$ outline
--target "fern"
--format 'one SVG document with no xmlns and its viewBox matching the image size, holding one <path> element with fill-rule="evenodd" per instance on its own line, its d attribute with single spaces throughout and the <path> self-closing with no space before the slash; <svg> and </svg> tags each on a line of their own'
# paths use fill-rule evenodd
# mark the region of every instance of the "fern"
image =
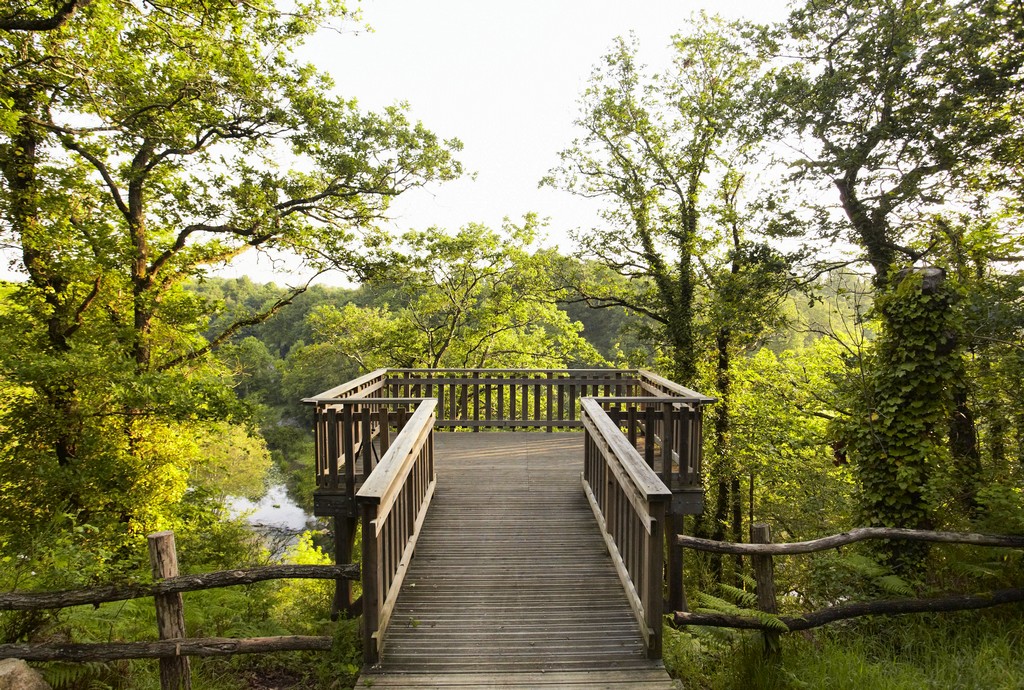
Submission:
<svg viewBox="0 0 1024 690">
<path fill-rule="evenodd" d="M 740 573 L 739 577 L 744 588 L 750 591 L 756 591 L 757 584 L 754 577 L 747 573 Z"/>
<path fill-rule="evenodd" d="M 894 574 L 887 568 L 868 556 L 857 554 L 849 554 L 840 561 L 855 572 L 868 579 L 882 591 L 903 596 L 914 596 L 916 592 L 915 588 L 903 578 Z"/>
<path fill-rule="evenodd" d="M 725 597 L 739 606 L 750 609 L 755 608 L 757 604 L 757 598 L 755 593 L 726 584 L 721 583 L 717 586 Z"/>
<path fill-rule="evenodd" d="M 916 593 L 915 589 L 904 579 L 894 574 L 888 574 L 874 579 L 873 582 L 884 591 L 904 596 L 914 596 Z"/>
<path fill-rule="evenodd" d="M 1001 570 L 1001 563 L 972 563 L 964 561 L 952 561 L 948 564 L 953 570 L 959 574 L 974 577 L 995 577 L 999 575 L 998 570 Z"/>
<path fill-rule="evenodd" d="M 100 662 L 91 662 L 71 663 L 56 662 L 47 664 L 40 669 L 45 681 L 55 690 L 69 690 L 80 687 L 86 687 L 90 690 L 107 690 L 110 686 L 99 679 L 107 673 L 107 664 Z"/>
<path fill-rule="evenodd" d="M 768 628 L 782 632 L 789 632 L 788 627 L 778 616 L 752 608 L 740 607 L 722 598 L 704 593 L 698 593 L 698 598 L 703 607 L 696 610 L 701 613 L 723 613 L 729 615 L 756 619 L 760 623 Z M 749 593 L 731 588 L 745 595 Z"/>
<path fill-rule="evenodd" d="M 867 578 L 876 578 L 888 574 L 888 570 L 873 559 L 867 556 L 860 554 L 850 554 L 842 558 L 840 562 L 848 567 L 855 572 Z"/>
</svg>

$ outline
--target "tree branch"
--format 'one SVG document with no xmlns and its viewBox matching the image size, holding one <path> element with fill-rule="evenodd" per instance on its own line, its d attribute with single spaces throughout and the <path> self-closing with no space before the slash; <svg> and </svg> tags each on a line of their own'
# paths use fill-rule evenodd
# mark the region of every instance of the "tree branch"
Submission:
<svg viewBox="0 0 1024 690">
<path fill-rule="evenodd" d="M 325 271 L 320 271 L 313 276 L 300 288 L 295 289 L 288 295 L 278 300 L 269 308 L 250 317 L 241 319 L 233 323 L 204 346 L 199 349 L 172 359 L 159 367 L 159 371 L 165 371 L 186 362 L 194 361 L 204 356 L 218 347 L 240 330 L 245 327 L 259 324 L 267 320 L 285 306 L 291 304 L 293 300 L 308 289 L 313 280 Z"/>
<path fill-rule="evenodd" d="M 0 18 L 0 30 L 38 32 L 55 30 L 67 22 L 79 10 L 90 4 L 93 0 L 68 0 L 50 17 L 39 19 L 21 19 L 13 17 Z"/>
</svg>

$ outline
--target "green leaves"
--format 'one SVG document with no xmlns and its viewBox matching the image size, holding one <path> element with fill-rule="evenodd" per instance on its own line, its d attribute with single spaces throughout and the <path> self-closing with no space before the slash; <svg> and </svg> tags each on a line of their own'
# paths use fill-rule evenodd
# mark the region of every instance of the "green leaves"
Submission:
<svg viewBox="0 0 1024 690">
<path fill-rule="evenodd" d="M 554 302 L 557 292 L 551 255 L 532 247 L 537 230 L 535 219 L 528 216 L 520 227 L 507 222 L 500 232 L 473 223 L 452 234 L 435 228 L 405 233 L 400 243 L 388 249 L 390 259 L 377 267 L 364 290 L 375 297 L 373 306 L 320 307 L 312 312 L 307 322 L 314 335 L 314 343 L 290 357 L 291 378 L 298 382 L 310 361 L 336 357 L 364 372 L 383 366 L 416 367 L 558 367 L 574 364 L 593 365 L 602 359 L 580 334 L 581 326 L 570 321 Z"/>
<path fill-rule="evenodd" d="M 18 255 L 27 280 L 5 297 L 0 322 L 0 533 L 24 535 L 57 512 L 82 513 L 115 545 L 171 520 L 190 480 L 231 483 L 231 468 L 202 466 L 198 437 L 210 455 L 223 459 L 250 445 L 233 423 L 249 414 L 233 393 L 230 373 L 208 354 L 240 328 L 258 323 L 295 293 L 261 310 L 262 304 L 207 333 L 211 306 L 181 286 L 253 248 L 291 252 L 316 269 L 336 267 L 363 274 L 380 261 L 376 227 L 395 195 L 414 187 L 459 176 L 458 141 L 444 141 L 396 106 L 371 114 L 331 94 L 331 79 L 295 58 L 294 50 L 338 11 L 344 21 L 352 17 L 334 0 L 290 3 L 287 13 L 268 2 L 168 0 L 158 5 L 93 0 L 55 26 L 33 32 L 5 29 L 7 18 L 37 20 L 49 3 L 15 3 L 0 22 L 0 239 Z M 238 362 L 255 363 L 259 352 L 236 352 Z M 230 450 L 209 437 L 234 438 Z"/>
</svg>

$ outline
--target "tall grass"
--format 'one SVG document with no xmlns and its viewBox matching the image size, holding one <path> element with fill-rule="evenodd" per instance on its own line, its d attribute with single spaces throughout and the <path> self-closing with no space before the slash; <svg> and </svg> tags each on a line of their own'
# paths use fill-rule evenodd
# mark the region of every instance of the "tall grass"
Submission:
<svg viewBox="0 0 1024 690">
<path fill-rule="evenodd" d="M 780 660 L 765 660 L 758 634 L 693 627 L 683 631 L 667 630 L 665 662 L 673 676 L 681 678 L 686 689 L 788 690 L 793 689 L 921 690 L 926 689 L 1008 690 L 1024 688 L 1024 607 L 1017 605 L 990 611 L 860 619 L 805 633 L 784 634 Z"/>
</svg>

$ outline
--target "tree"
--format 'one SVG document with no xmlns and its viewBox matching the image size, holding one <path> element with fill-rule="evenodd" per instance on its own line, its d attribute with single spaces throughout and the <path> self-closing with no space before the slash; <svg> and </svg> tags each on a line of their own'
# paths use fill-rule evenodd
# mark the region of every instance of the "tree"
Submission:
<svg viewBox="0 0 1024 690">
<path fill-rule="evenodd" d="M 873 270 L 876 287 L 883 287 L 905 265 L 931 257 L 939 227 L 933 220 L 987 193 L 999 194 L 1015 177 L 1022 131 L 1012 111 L 1023 95 L 1017 77 L 1024 61 L 1018 47 L 1024 34 L 1024 14 L 1018 4 L 992 0 L 967 5 L 943 0 L 903 0 L 885 4 L 866 0 L 815 0 L 792 12 L 787 28 L 791 53 L 800 56 L 794 64 L 777 72 L 776 113 L 786 127 L 809 139 L 797 162 L 798 178 L 827 183 L 836 189 L 844 218 L 819 214 L 826 237 L 840 234 L 862 249 Z"/>
<path fill-rule="evenodd" d="M 338 3 L 299 3 L 285 12 L 271 3 L 177 0 L 152 4 L 92 0 L 52 6 L 19 2 L 0 19 L 0 101 L 6 108 L 0 124 L 0 162 L 4 242 L 18 250 L 26 281 L 18 285 L 4 313 L 0 362 L 9 393 L 3 410 L 4 455 L 18 458 L 4 465 L 4 497 L 29 485 L 64 489 L 68 506 L 55 505 L 56 490 L 37 491 L 41 510 L 68 510 L 111 525 L 133 524 L 134 507 L 159 491 L 160 482 L 146 472 L 185 461 L 154 439 L 175 436 L 177 426 L 238 415 L 225 374 L 207 355 L 241 329 L 264 319 L 288 303 L 300 288 L 282 296 L 260 313 L 248 314 L 203 338 L 208 304 L 181 286 L 246 250 L 291 251 L 315 271 L 337 265 L 357 272 L 376 259 L 359 248 L 395 196 L 412 187 L 458 176 L 457 141 L 443 142 L 395 106 L 373 115 L 331 94 L 331 79 L 293 58 L 292 50 L 335 13 L 350 17 Z M 98 491 L 109 497 L 107 514 L 93 506 Z"/>
<path fill-rule="evenodd" d="M 843 214 L 817 213 L 825 237 L 844 236 L 860 249 L 873 270 L 879 305 L 900 303 L 922 281 L 905 269 L 921 262 L 949 266 L 957 259 L 942 251 L 951 244 L 954 219 L 966 212 L 979 225 L 994 223 L 1012 207 L 1019 183 L 1021 128 L 1011 113 L 1024 94 L 1018 77 L 1024 60 L 1018 47 L 1024 32 L 1024 15 L 1019 4 L 994 0 L 968 4 L 930 0 L 906 0 L 890 3 L 830 0 L 809 3 L 793 12 L 788 25 L 789 53 L 801 56 L 793 66 L 779 71 L 775 97 L 781 122 L 807 139 L 796 178 L 832 185 Z M 960 333 L 942 350 L 940 361 L 930 362 L 946 377 L 948 408 L 945 416 L 953 466 L 972 469 L 961 473 L 964 493 L 969 496 L 980 477 L 974 413 L 969 404 L 971 386 L 963 353 L 970 343 L 961 318 L 950 318 L 958 308 L 955 298 L 929 299 L 928 294 L 946 294 L 948 288 L 937 288 L 916 298 L 917 309 L 934 309 L 927 319 Z M 850 432 L 868 445 L 851 444 L 851 454 L 881 473 L 869 478 L 864 473 L 866 518 L 888 523 L 894 517 L 870 497 L 880 490 L 899 505 L 906 487 L 891 484 L 883 463 L 871 461 L 876 451 L 868 436 L 854 431 L 885 415 L 864 402 L 899 399 L 912 389 L 925 397 L 907 401 L 903 415 L 913 416 L 935 404 L 935 392 L 924 377 L 911 384 L 909 389 L 881 391 L 880 386 L 903 384 L 880 370 L 857 395 L 859 410 L 868 417 L 854 420 Z M 880 352 L 900 347 L 901 334 L 916 325 L 899 319 L 918 315 L 914 310 L 880 308 Z M 899 465 L 902 455 L 915 455 L 914 440 L 904 435 L 902 443 L 888 444 L 888 462 Z M 913 492 L 922 493 L 931 476 L 926 462 L 907 481 L 917 482 Z M 919 376 L 930 377 L 934 370 L 922 366 Z M 928 273 L 923 284 L 931 285 L 936 274 Z M 873 361 L 884 368 L 885 354 Z M 910 522 L 928 522 L 921 515 Z"/>
<path fill-rule="evenodd" d="M 557 307 L 551 266 L 555 257 L 549 252 L 531 248 L 536 236 L 536 221 L 529 216 L 521 227 L 507 222 L 500 233 L 473 223 L 452 234 L 436 229 L 406 232 L 388 265 L 374 275 L 366 288 L 379 296 L 388 295 L 392 304 L 380 302 L 371 308 L 348 305 L 340 309 L 326 305 L 312 311 L 309 322 L 315 338 L 313 344 L 297 351 L 291 359 L 290 380 L 303 379 L 310 361 L 337 356 L 355 365 L 356 372 L 388 366 L 437 368 L 558 367 L 576 364 L 594 365 L 603 359 L 580 334 L 582 327 Z"/>
<path fill-rule="evenodd" d="M 764 133 L 756 118 L 763 59 L 759 37 L 753 27 L 702 17 L 673 39 L 674 65 L 663 74 L 651 77 L 637 63 L 637 45 L 621 39 L 594 74 L 582 99 L 579 126 L 586 133 L 561 154 L 562 163 L 547 181 L 583 196 L 605 199 L 604 227 L 579 233 L 584 256 L 627 277 L 624 282 L 594 281 L 586 273 L 575 276 L 570 289 L 593 307 L 623 306 L 656 322 L 670 355 L 670 376 L 717 396 L 712 447 L 707 464 L 715 497 L 710 523 L 699 521 L 697 530 L 722 540 L 731 521 L 733 539 L 743 540 L 741 479 L 731 447 L 733 357 L 754 346 L 778 323 L 778 307 L 790 286 L 788 261 L 766 241 L 784 225 L 779 203 L 758 203 L 748 170 L 765 161 Z M 712 352 L 713 361 L 706 369 L 702 353 Z M 710 369 L 713 373 L 698 384 L 698 373 Z M 721 578 L 720 559 L 716 559 L 716 575 Z"/>
</svg>

